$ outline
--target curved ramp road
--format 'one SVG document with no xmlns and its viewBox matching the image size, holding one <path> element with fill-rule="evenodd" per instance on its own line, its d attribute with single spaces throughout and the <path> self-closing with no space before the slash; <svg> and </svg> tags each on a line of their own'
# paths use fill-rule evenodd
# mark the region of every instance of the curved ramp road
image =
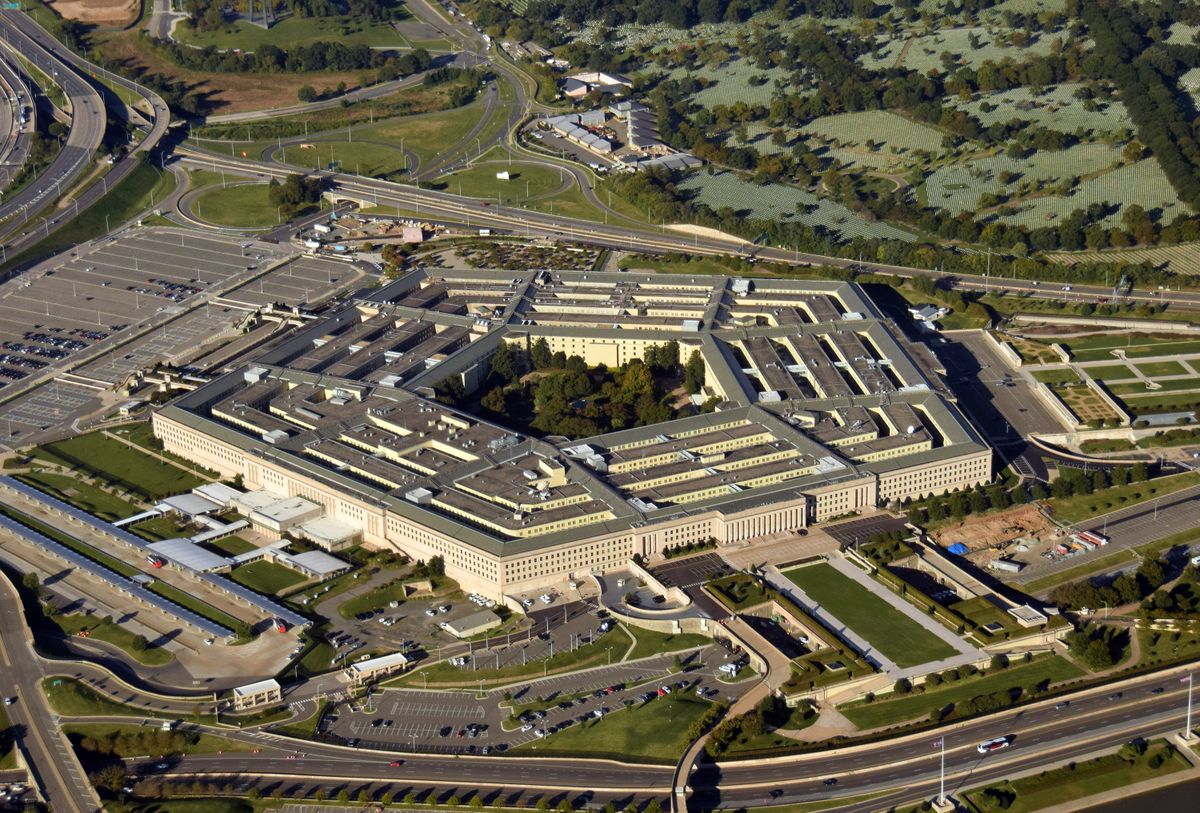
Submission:
<svg viewBox="0 0 1200 813">
<path fill-rule="evenodd" d="M 31 214 L 68 189 L 89 167 L 102 138 L 106 124 L 106 113 L 102 98 L 86 76 L 104 75 L 106 79 L 137 94 L 147 101 L 154 113 L 151 125 L 135 147 L 106 174 L 106 183 L 93 185 L 80 194 L 71 208 L 50 215 L 46 223 L 9 241 L 5 247 L 10 253 L 28 248 L 72 219 L 76 213 L 92 205 L 136 168 L 144 153 L 152 152 L 166 133 L 170 122 L 170 111 L 164 100 L 150 90 L 101 68 L 76 55 L 25 14 L 13 11 L 0 11 L 0 40 L 19 45 L 24 55 L 60 82 L 71 100 L 73 113 L 71 129 L 67 144 L 49 169 L 0 207 L 0 237 L 6 237 L 17 231 Z"/>
<path fill-rule="evenodd" d="M 105 110 L 100 95 L 88 81 L 68 66 L 54 47 L 47 47 L 40 37 L 32 36 L 17 21 L 33 22 L 20 12 L 4 11 L 0 13 L 0 40 L 10 52 L 20 54 L 60 86 L 70 102 L 72 119 L 66 142 L 50 166 L 39 176 L 0 205 L 0 223 L 25 213 L 30 213 L 55 199 L 88 169 L 101 143 L 106 124 Z M 10 232 L 13 224 L 5 224 Z M 34 24 L 38 32 L 46 33 Z"/>
</svg>

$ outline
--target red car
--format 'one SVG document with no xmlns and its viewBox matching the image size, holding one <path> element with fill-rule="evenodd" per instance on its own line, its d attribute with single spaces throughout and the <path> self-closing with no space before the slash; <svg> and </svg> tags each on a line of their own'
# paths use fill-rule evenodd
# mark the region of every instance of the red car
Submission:
<svg viewBox="0 0 1200 813">
<path fill-rule="evenodd" d="M 394 760 L 389 763 L 389 767 L 399 767 L 404 763 L 400 760 Z"/>
</svg>

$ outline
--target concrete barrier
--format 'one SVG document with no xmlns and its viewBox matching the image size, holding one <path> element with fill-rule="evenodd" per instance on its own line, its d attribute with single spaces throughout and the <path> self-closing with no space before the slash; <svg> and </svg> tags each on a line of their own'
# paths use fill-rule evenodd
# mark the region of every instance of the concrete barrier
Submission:
<svg viewBox="0 0 1200 813">
<path fill-rule="evenodd" d="M 984 331 L 984 335 L 998 355 L 1014 369 L 1019 368 L 1022 364 L 1022 358 L 1010 342 L 999 340 L 992 331 Z"/>
</svg>

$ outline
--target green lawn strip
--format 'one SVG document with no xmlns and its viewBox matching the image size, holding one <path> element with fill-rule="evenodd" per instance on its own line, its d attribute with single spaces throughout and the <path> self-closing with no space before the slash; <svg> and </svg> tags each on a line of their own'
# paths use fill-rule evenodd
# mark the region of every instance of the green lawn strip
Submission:
<svg viewBox="0 0 1200 813">
<path fill-rule="evenodd" d="M 954 655 L 956 650 L 932 633 L 922 627 L 885 601 L 842 574 L 830 565 L 822 563 L 793 569 L 783 574 L 839 620 L 846 624 L 901 667 L 905 667 L 942 659 Z"/>
<path fill-rule="evenodd" d="M 127 725 L 107 723 L 68 723 L 62 727 L 75 748 L 103 756 L 111 755 L 125 758 L 185 753 L 189 755 L 211 754 L 221 752 L 245 752 L 253 749 L 253 744 L 211 734 L 189 731 L 163 731 L 160 726 Z"/>
<path fill-rule="evenodd" d="M 17 768 L 15 748 L 11 730 L 11 722 L 4 707 L 0 705 L 0 770 L 10 770 Z"/>
<path fill-rule="evenodd" d="M 671 634 L 640 628 L 626 629 L 627 633 L 633 635 L 636 639 L 636 643 L 626 660 L 634 660 L 668 652 L 675 652 L 699 648 L 711 644 L 711 639 L 701 634 L 687 633 Z"/>
<path fill-rule="evenodd" d="M 174 716 L 148 710 L 110 700 L 76 679 L 64 677 L 48 677 L 42 680 L 42 689 L 51 708 L 58 714 L 71 717 L 106 716 L 134 716 L 138 717 L 151 716 L 175 719 Z"/>
<path fill-rule="evenodd" d="M 1046 501 L 1046 506 L 1057 520 L 1069 523 L 1079 522 L 1119 508 L 1126 508 L 1151 499 L 1168 495 L 1188 487 L 1200 484 L 1200 472 L 1187 472 L 1180 474 L 1104 489 L 1095 493 L 1053 498 Z"/>
<path fill-rule="evenodd" d="M 1154 414 L 1165 412 L 1194 412 L 1200 405 L 1200 393 L 1196 392 L 1176 393 L 1167 393 L 1155 392 L 1140 396 L 1124 396 L 1121 401 L 1125 408 L 1136 416 Z"/>
<path fill-rule="evenodd" d="M 270 729 L 271 733 L 301 739 L 312 739 L 321 716 L 328 704 L 328 701 L 322 701 L 317 709 L 309 716 L 303 719 L 274 726 Z"/>
<path fill-rule="evenodd" d="M 619 266 L 632 271 L 645 270 L 660 273 L 669 273 L 699 275 L 739 275 L 743 272 L 738 261 L 726 262 L 720 258 L 695 256 L 691 257 L 668 258 L 650 257 L 642 255 L 634 255 L 621 259 Z"/>
<path fill-rule="evenodd" d="M 49 621 L 59 627 L 66 636 L 76 636 L 80 631 L 87 629 L 89 639 L 102 641 L 115 645 L 141 663 L 150 666 L 160 666 L 170 662 L 175 657 L 170 651 L 160 647 L 150 646 L 140 649 L 134 644 L 137 634 L 114 622 L 101 617 L 78 614 L 55 614 L 48 617 Z"/>
<path fill-rule="evenodd" d="M 130 532 L 147 539 L 158 541 L 188 536 L 190 532 L 171 516 L 165 515 L 146 520 L 127 527 Z"/>
<path fill-rule="evenodd" d="M 282 565 L 264 559 L 235 567 L 229 574 L 234 581 L 260 593 L 271 596 L 307 580 L 305 576 Z"/>
<path fill-rule="evenodd" d="M 819 716 L 815 710 L 804 711 L 799 706 L 791 716 L 786 725 L 778 729 L 765 730 L 757 735 L 747 736 L 740 735 L 723 751 L 723 755 L 740 758 L 752 758 L 761 752 L 761 756 L 768 756 L 782 749 L 789 749 L 797 744 L 797 740 L 778 732 L 782 730 L 797 732 L 807 728 L 815 723 Z"/>
<path fill-rule="evenodd" d="M 737 611 L 765 602 L 769 598 L 769 594 L 764 590 L 758 580 L 747 574 L 734 574 L 729 576 L 709 582 L 708 586 L 711 592 L 727 607 L 732 610 Z"/>
<path fill-rule="evenodd" d="M 939 688 L 909 694 L 889 700 L 885 699 L 867 703 L 858 702 L 837 707 L 839 711 L 861 729 L 873 729 L 927 717 L 932 711 L 979 696 L 986 695 L 1012 688 L 1026 689 L 1043 681 L 1053 684 L 1081 676 L 1083 671 L 1068 661 L 1058 656 L 1042 656 L 1029 663 L 1019 663 L 986 675 L 962 678 L 958 681 L 943 683 Z"/>
<path fill-rule="evenodd" d="M 1123 788 L 1150 779 L 1190 769 L 1190 762 L 1164 741 L 1155 741 L 1143 756 L 1128 760 L 1117 754 L 1109 754 L 1083 762 L 1073 763 L 1035 775 L 967 791 L 964 795 L 978 810 L 991 809 L 984 800 L 989 795 L 988 791 L 1011 795 L 1011 805 L 1004 808 L 1013 813 L 1030 813 L 1052 806 L 1076 801 L 1093 795 Z M 1155 759 L 1162 761 L 1157 768 L 1151 767 Z"/>
<path fill-rule="evenodd" d="M 46 238 L 0 265 L 0 271 L 25 266 L 39 258 L 55 254 L 108 233 L 164 199 L 175 187 L 175 175 L 162 171 L 148 163 L 142 163 L 118 184 L 110 184 L 108 194 L 58 230 L 53 232 Z"/>
<path fill-rule="evenodd" d="M 1200 380 L 1192 379 L 1178 379 L 1159 382 L 1159 388 L 1155 389 L 1148 388 L 1147 384 L 1140 381 L 1117 384 L 1104 383 L 1113 395 L 1122 397 L 1131 396 L 1144 396 L 1154 398 L 1158 393 L 1194 390 L 1200 390 Z"/>
<path fill-rule="evenodd" d="M 1166 361 L 1146 362 L 1139 363 L 1135 365 L 1138 371 L 1148 377 L 1184 375 L 1188 372 L 1180 362 L 1171 360 Z"/>
<path fill-rule="evenodd" d="M 631 758 L 654 763 L 674 763 L 689 743 L 686 734 L 689 728 L 711 705 L 708 701 L 684 694 L 672 694 L 628 707 L 613 706 L 604 717 L 577 724 L 557 733 L 513 749 L 515 755 L 534 753 L 540 756 L 581 756 L 627 759 Z"/>
<path fill-rule="evenodd" d="M 227 23 L 218 28 L 198 31 L 185 19 L 174 28 L 174 36 L 182 43 L 201 48 L 212 46 L 220 50 L 240 49 L 253 51 L 265 45 L 275 45 L 285 49 L 310 45 L 316 42 L 336 41 L 346 46 L 361 45 L 405 48 L 406 42 L 389 21 L 374 21 L 344 16 L 325 16 L 313 17 L 291 16 L 272 24 L 269 28 L 239 20 Z"/>
<path fill-rule="evenodd" d="M 632 641 L 622 626 L 599 638 L 595 642 L 578 647 L 574 650 L 559 651 L 552 657 L 503 667 L 472 670 L 453 666 L 444 660 L 407 674 L 390 684 L 411 687 L 466 688 L 506 683 L 532 677 L 576 671 L 618 662 Z"/>
<path fill-rule="evenodd" d="M 1090 361 L 1107 361 L 1115 359 L 1114 350 L 1122 350 L 1125 358 L 1134 359 L 1158 356 L 1175 356 L 1200 353 L 1200 341 L 1168 341 L 1143 344 L 1134 343 L 1129 345 L 1119 342 L 1108 347 L 1076 351 L 1077 345 L 1069 345 L 1073 361 L 1083 362 Z"/>
<path fill-rule="evenodd" d="M 847 797 L 841 797 L 824 801 L 816 801 L 776 806 L 764 807 L 738 808 L 743 813 L 820 813 L 821 811 L 832 810 L 860 803 L 891 794 L 895 792 L 889 790 Z"/>
<path fill-rule="evenodd" d="M 1089 376 L 1094 379 L 1103 380 L 1118 380 L 1131 379 L 1136 377 L 1135 373 L 1126 364 L 1107 364 L 1103 365 L 1094 365 L 1083 367 L 1082 370 Z"/>
<path fill-rule="evenodd" d="M 338 614 L 345 619 L 351 619 L 360 613 L 386 607 L 393 601 L 403 603 L 407 598 L 404 585 L 406 580 L 398 575 L 396 580 L 379 586 L 365 593 L 346 600 L 338 606 Z"/>
<path fill-rule="evenodd" d="M 160 580 L 156 580 L 147 588 L 164 598 L 213 622 L 233 631 L 235 635 L 248 632 L 248 625 L 223 611 L 175 587 Z"/>
<path fill-rule="evenodd" d="M 65 546 L 85 557 L 122 576 L 130 578 L 141 573 L 141 571 L 114 557 L 109 555 L 86 543 L 69 536 L 33 518 L 5 506 L 0 506 L 0 513 Z"/>
<path fill-rule="evenodd" d="M 147 453 L 98 432 L 91 432 L 31 449 L 32 456 L 78 469 L 139 494 L 149 500 L 156 500 L 203 485 L 205 481 L 193 473 L 182 470 Z"/>
<path fill-rule="evenodd" d="M 257 547 L 239 536 L 233 535 L 207 541 L 205 545 L 229 556 L 236 556 L 253 550 Z"/>
<path fill-rule="evenodd" d="M 210 796 L 202 798 L 171 798 L 167 801 L 158 800 L 148 801 L 107 801 L 103 809 L 108 813 L 265 813 L 265 811 L 277 809 L 278 805 L 268 800 L 251 801 L 243 799 L 217 796 Z M 334 806 L 330 806 L 331 813 L 338 809 Z"/>
<path fill-rule="evenodd" d="M 16 479 L 47 493 L 60 500 L 107 521 L 113 521 L 131 516 L 140 512 L 140 508 L 125 500 L 88 483 L 82 482 L 68 475 L 61 475 L 43 471 L 32 471 L 15 475 Z"/>
<path fill-rule="evenodd" d="M 1042 383 L 1051 384 L 1055 384 L 1078 383 L 1079 377 L 1071 368 L 1063 368 L 1061 369 L 1035 370 L 1031 373 L 1034 379 Z"/>
</svg>

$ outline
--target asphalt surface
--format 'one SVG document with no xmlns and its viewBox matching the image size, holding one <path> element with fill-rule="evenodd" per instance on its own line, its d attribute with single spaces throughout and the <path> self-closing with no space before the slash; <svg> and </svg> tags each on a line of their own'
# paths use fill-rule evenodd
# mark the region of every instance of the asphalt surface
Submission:
<svg viewBox="0 0 1200 813">
<path fill-rule="evenodd" d="M 25 14 L 17 11 L 0 10 L 0 38 L 20 48 L 22 53 L 45 70 L 60 82 L 71 100 L 74 113 L 68 141 L 48 170 L 0 206 L 0 237 L 6 240 L 6 251 L 15 253 L 32 246 L 73 219 L 76 214 L 96 203 L 140 164 L 143 153 L 153 151 L 165 135 L 170 122 L 169 109 L 162 98 L 138 84 L 103 69 L 76 55 Z M 33 210 L 43 207 L 69 188 L 91 165 L 91 157 L 99 146 L 106 124 L 104 104 L 96 88 L 86 77 L 102 73 L 110 81 L 138 94 L 149 103 L 154 113 L 150 127 L 134 147 L 107 172 L 105 184 L 94 184 L 76 197 L 72 207 L 47 215 L 48 219 L 15 237 L 14 233 L 26 223 Z"/>
<path fill-rule="evenodd" d="M 26 628 L 22 607 L 15 589 L 7 578 L 0 576 L 0 629 L 4 634 L 0 641 L 0 695 L 17 700 L 5 709 L 14 729 L 14 739 L 26 758 L 34 779 L 49 807 L 58 813 L 99 811 L 99 800 L 61 731 L 42 694 L 40 684 L 42 676 L 41 663 L 22 633 Z"/>
<path fill-rule="evenodd" d="M 89 168 L 102 140 L 106 125 L 102 100 L 95 88 L 84 78 L 70 68 L 59 52 L 66 49 L 52 40 L 48 44 L 37 32 L 45 33 L 20 12 L 0 11 L 0 38 L 6 47 L 20 54 L 59 85 L 70 101 L 72 117 L 67 139 L 57 156 L 42 174 L 0 204 L 0 231 L 7 235 L 16 229 L 32 212 L 55 199 Z M 10 220 L 18 215 L 16 223 Z"/>
</svg>

